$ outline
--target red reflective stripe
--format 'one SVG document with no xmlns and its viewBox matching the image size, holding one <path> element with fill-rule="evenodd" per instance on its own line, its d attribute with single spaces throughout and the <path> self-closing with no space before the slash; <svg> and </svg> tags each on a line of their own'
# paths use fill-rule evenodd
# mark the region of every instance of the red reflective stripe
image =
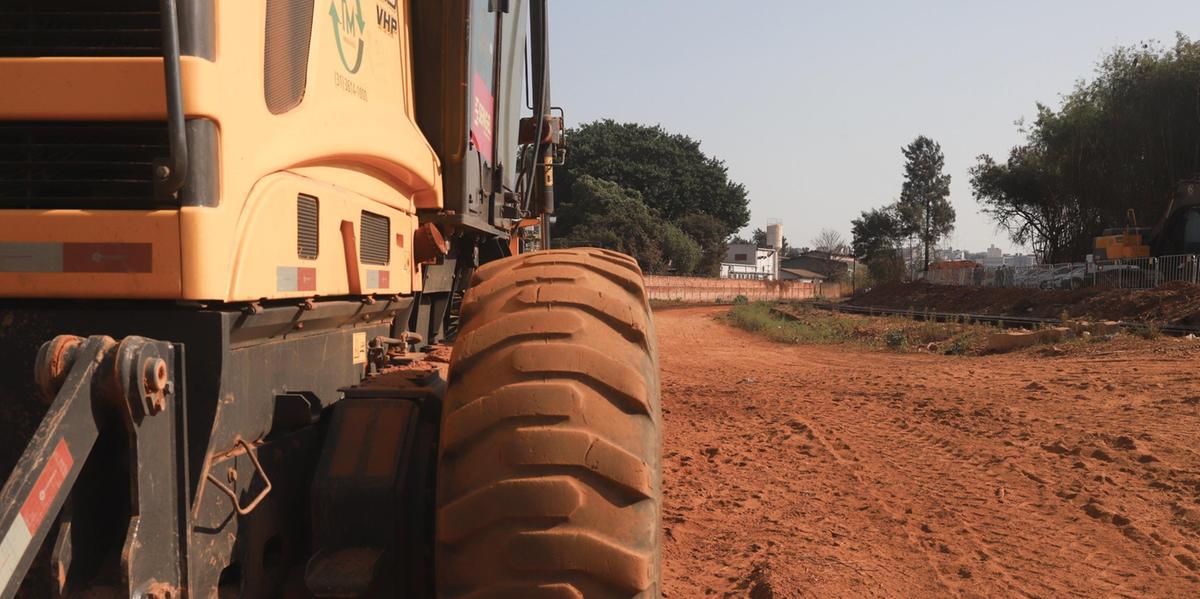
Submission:
<svg viewBox="0 0 1200 599">
<path fill-rule="evenodd" d="M 61 439 L 47 461 L 34 486 L 32 491 L 25 501 L 21 508 L 20 513 L 32 535 L 35 534 L 70 471 L 73 461 L 65 439 Z"/>
<path fill-rule="evenodd" d="M 386 288 L 390 286 L 390 271 L 384 270 L 380 270 L 378 277 L 378 288 Z"/>
<path fill-rule="evenodd" d="M 100 273 L 152 273 L 152 243 L 63 243 L 62 272 Z"/>
<path fill-rule="evenodd" d="M 297 291 L 315 291 L 317 287 L 317 272 L 315 268 L 303 268 L 297 268 Z"/>
</svg>

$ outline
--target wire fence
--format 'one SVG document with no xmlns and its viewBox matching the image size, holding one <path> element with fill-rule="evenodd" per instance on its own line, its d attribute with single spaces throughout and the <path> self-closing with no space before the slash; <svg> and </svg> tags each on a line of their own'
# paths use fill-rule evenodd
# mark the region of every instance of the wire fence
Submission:
<svg viewBox="0 0 1200 599">
<path fill-rule="evenodd" d="M 925 280 L 933 284 L 985 287 L 1005 287 L 1051 289 L 1072 289 L 1091 286 L 1124 289 L 1148 289 L 1170 282 L 1200 283 L 1200 256 L 1194 254 L 1084 262 L 1036 265 L 1021 267 L 966 267 L 931 269 L 925 273 Z"/>
</svg>

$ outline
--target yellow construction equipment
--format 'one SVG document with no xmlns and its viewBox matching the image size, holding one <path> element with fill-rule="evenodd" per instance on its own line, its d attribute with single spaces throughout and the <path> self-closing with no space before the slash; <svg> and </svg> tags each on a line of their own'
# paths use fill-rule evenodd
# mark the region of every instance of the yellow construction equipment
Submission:
<svg viewBox="0 0 1200 599">
<path fill-rule="evenodd" d="M 1095 260 L 1110 260 L 1115 259 L 1149 257 L 1151 253 L 1151 247 L 1143 238 L 1143 234 L 1148 234 L 1151 229 L 1138 227 L 1135 210 L 1131 208 L 1126 212 L 1126 226 L 1119 229 L 1106 229 L 1101 236 L 1095 237 L 1093 255 Z"/>
</svg>

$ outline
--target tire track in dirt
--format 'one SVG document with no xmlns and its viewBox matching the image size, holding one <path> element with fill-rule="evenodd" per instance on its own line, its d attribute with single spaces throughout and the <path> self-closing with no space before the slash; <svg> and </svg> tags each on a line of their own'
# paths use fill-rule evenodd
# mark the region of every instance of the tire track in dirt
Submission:
<svg viewBox="0 0 1200 599">
<path fill-rule="evenodd" d="M 1026 354 L 977 358 L 871 352 L 847 346 L 804 347 L 776 345 L 713 320 L 722 309 L 676 309 L 656 314 L 664 374 L 665 588 L 667 597 L 1131 596 L 1200 596 L 1200 508 L 1200 458 L 1191 445 L 1200 426 L 1200 382 L 1183 374 L 1200 355 L 1197 349 L 1150 346 L 1107 363 L 1071 356 L 1050 360 Z"/>
</svg>

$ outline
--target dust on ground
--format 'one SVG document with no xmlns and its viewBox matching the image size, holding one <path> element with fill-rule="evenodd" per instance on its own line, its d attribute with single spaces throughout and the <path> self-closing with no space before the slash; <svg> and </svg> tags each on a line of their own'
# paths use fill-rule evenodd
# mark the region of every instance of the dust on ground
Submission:
<svg viewBox="0 0 1200 599">
<path fill-rule="evenodd" d="M 851 305 L 869 307 L 1047 318 L 1058 318 L 1065 312 L 1071 319 L 1149 321 L 1163 324 L 1200 325 L 1200 285 L 1177 282 L 1167 283 L 1154 289 L 1137 291 L 1092 287 L 1070 290 L 972 287 L 928 284 L 924 282 L 883 284 L 849 299 Z"/>
<path fill-rule="evenodd" d="M 656 314 L 663 375 L 664 437 L 664 587 L 667 598 L 744 597 L 1081 596 L 1200 596 L 1200 451 L 1193 446 L 1200 419 L 1200 380 L 1192 374 L 1200 356 L 1200 345 L 1165 339 L 1126 348 L 1055 357 L 1026 353 L 981 357 L 885 352 L 849 345 L 783 345 L 730 327 L 715 318 L 729 308 L 674 309 Z"/>
</svg>

